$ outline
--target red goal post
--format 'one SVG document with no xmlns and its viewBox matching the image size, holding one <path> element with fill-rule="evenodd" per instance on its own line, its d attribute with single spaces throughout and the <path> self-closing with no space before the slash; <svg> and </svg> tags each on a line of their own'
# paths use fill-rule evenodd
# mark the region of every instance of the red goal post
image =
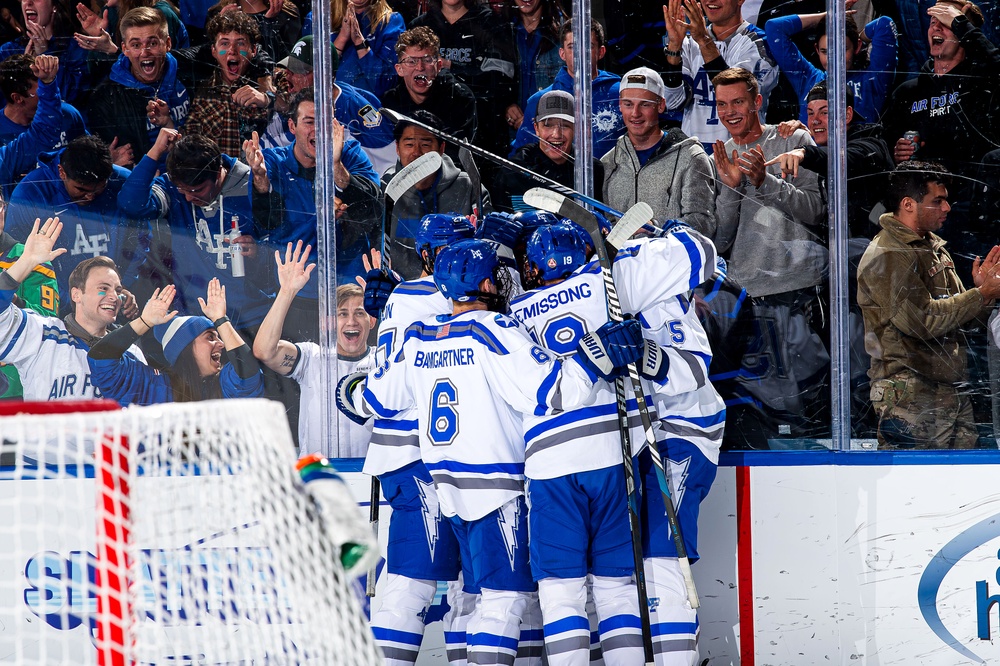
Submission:
<svg viewBox="0 0 1000 666">
<path fill-rule="evenodd" d="M 314 502 L 295 470 L 295 452 L 281 405 L 266 400 L 227 400 L 120 409 L 111 401 L 0 404 L 0 653 L 26 665 L 60 663 L 117 666 L 140 663 L 376 664 L 382 660 Z"/>
</svg>

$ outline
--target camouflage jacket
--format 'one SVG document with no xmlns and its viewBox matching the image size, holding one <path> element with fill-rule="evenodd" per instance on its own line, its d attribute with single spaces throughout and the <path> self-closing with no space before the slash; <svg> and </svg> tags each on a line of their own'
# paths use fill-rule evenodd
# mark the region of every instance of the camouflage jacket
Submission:
<svg viewBox="0 0 1000 666">
<path fill-rule="evenodd" d="M 873 381 L 889 377 L 907 368 L 929 380 L 951 383 L 967 380 L 966 339 L 959 327 L 979 316 L 987 317 L 993 302 L 985 303 L 978 288 L 966 290 L 956 271 L 943 239 L 932 233 L 922 238 L 890 214 L 883 214 L 880 219 L 881 229 L 864 253 L 858 269 L 858 301 L 863 313 L 865 328 L 865 347 L 872 360 L 869 375 Z"/>
</svg>

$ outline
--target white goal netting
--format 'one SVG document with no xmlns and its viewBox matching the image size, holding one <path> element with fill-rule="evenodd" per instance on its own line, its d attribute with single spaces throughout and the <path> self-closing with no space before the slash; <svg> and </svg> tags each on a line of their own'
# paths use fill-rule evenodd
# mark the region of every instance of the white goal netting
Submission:
<svg viewBox="0 0 1000 666">
<path fill-rule="evenodd" d="M 294 448 L 280 404 L 262 400 L 228 400 L 70 414 L 40 413 L 0 418 L 0 662 L 23 664 L 374 664 L 382 661 L 316 505 L 296 472 Z"/>
</svg>

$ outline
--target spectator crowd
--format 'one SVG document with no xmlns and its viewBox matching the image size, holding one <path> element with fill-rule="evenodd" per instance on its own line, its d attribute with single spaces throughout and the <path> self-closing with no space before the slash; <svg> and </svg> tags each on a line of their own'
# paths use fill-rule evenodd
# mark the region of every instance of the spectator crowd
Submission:
<svg viewBox="0 0 1000 666">
<path fill-rule="evenodd" d="M 716 279 L 695 288 L 692 301 L 713 345 L 711 376 L 728 407 L 725 447 L 762 449 L 781 441 L 830 437 L 830 263 L 826 149 L 829 132 L 846 132 L 849 244 L 852 430 L 885 446 L 976 447 L 976 423 L 988 420 L 989 398 L 974 388 L 987 378 L 985 321 L 995 296 L 996 233 L 990 231 L 1000 197 L 1000 57 L 985 13 L 970 1 L 904 2 L 847 0 L 847 127 L 828 127 L 828 26 L 823 2 L 778 3 L 747 17 L 744 0 L 642 2 L 590 25 L 591 71 L 574 73 L 569 8 L 554 0 L 331 0 L 332 35 L 314 35 L 310 0 L 225 0 L 215 3 L 132 0 L 70 4 L 64 0 L 22 0 L 0 25 L 0 194 L 4 203 L 0 226 L 0 397 L 30 400 L 112 397 L 124 405 L 263 394 L 284 401 L 306 449 L 317 446 L 320 389 L 311 369 L 318 363 L 319 289 L 315 275 L 282 269 L 316 262 L 317 86 L 333 87 L 333 135 L 338 354 L 346 369 L 374 367 L 374 315 L 362 312 L 363 290 L 349 285 L 384 264 L 406 281 L 422 274 L 422 258 L 415 240 L 426 214 L 468 215 L 475 226 L 491 211 L 535 220 L 523 194 L 537 183 L 525 174 L 476 157 L 421 127 L 426 124 L 572 187 L 576 76 L 591 87 L 594 193 L 617 211 L 646 201 L 660 229 L 681 221 L 712 241 L 723 259 Z M 440 167 L 395 199 L 383 195 L 394 176 L 430 151 L 440 154 Z M 882 228 L 896 233 L 895 262 L 865 255 Z M 344 426 L 341 455 L 363 456 L 370 431 Z M 313 80 L 316 49 L 329 49 L 336 80 Z M 962 299 L 961 314 L 929 324 L 951 298 Z M 920 265 L 927 279 L 889 280 L 890 272 Z M 934 253 L 935 260 L 898 261 L 904 249 Z M 943 214 L 938 225 L 913 222 L 930 207 Z M 946 423 L 916 423 L 939 407 Z M 391 123 L 386 108 L 420 121 Z M 944 355 L 948 372 L 923 367 Z M 897 175 L 917 166 L 930 180 Z M 921 243 L 907 241 L 898 224 L 913 231 Z M 645 44 L 654 31 L 662 47 Z"/>
</svg>

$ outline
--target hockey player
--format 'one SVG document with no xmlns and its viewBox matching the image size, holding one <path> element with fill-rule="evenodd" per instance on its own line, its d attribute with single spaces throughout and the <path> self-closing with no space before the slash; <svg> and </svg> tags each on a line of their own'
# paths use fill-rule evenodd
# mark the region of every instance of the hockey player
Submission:
<svg viewBox="0 0 1000 666">
<path fill-rule="evenodd" d="M 416 414 L 400 414 L 390 418 L 376 418 L 363 472 L 378 477 L 384 497 L 391 507 L 386 573 L 380 593 L 381 607 L 371 617 L 372 630 L 390 666 L 405 666 L 415 663 L 424 631 L 424 617 L 435 596 L 438 580 L 456 581 L 458 577 L 458 545 L 450 526 L 439 512 L 437 494 L 430 475 L 420 458 Z M 473 237 L 474 229 L 468 219 L 459 215 L 424 215 L 414 241 L 422 268 L 421 277 L 400 284 L 377 267 L 366 275 L 366 304 L 368 311 L 382 314 L 377 336 L 376 361 L 379 367 L 399 351 L 405 332 L 412 322 L 452 311 L 450 303 L 438 290 L 432 276 L 436 254 L 452 242 Z M 449 660 L 453 665 L 465 659 L 465 624 L 475 603 L 475 590 L 466 596 L 458 583 L 450 582 L 448 599 L 452 610 L 445 618 L 445 638 Z"/>
<path fill-rule="evenodd" d="M 481 589 L 481 599 L 468 626 L 469 663 L 514 663 L 521 618 L 529 603 L 527 594 L 535 589 L 528 563 L 524 486 L 524 449 L 521 422 L 522 414 L 552 414 L 584 404 L 598 379 L 612 377 L 618 368 L 639 358 L 642 347 L 637 321 L 608 324 L 579 340 L 579 354 L 565 364 L 532 342 L 525 330 L 503 313 L 511 285 L 492 243 L 474 240 L 458 242 L 443 250 L 435 262 L 435 282 L 442 294 L 453 299 L 452 314 L 424 319 L 408 327 L 400 351 L 375 372 L 365 386 L 355 388 L 364 378 L 346 378 L 338 387 L 338 406 L 347 413 L 393 415 L 400 410 L 417 408 L 421 455 L 437 486 L 441 506 L 460 539 L 464 576 Z"/>
<path fill-rule="evenodd" d="M 638 638 L 640 628 L 636 592 L 628 576 L 633 568 L 621 466 L 621 448 L 617 428 L 615 396 L 608 388 L 585 407 L 553 418 L 527 418 L 525 422 L 526 456 L 532 540 L 532 567 L 539 586 L 550 664 L 586 664 L 588 651 L 586 612 L 584 608 L 586 576 L 591 575 L 606 664 L 633 663 L 642 658 Z M 585 266 L 587 249 L 577 224 L 565 223 L 537 229 L 527 243 L 526 282 L 542 285 L 511 303 L 512 315 L 526 325 L 538 342 L 561 354 L 574 354 L 577 339 L 607 320 L 607 304 L 599 268 L 595 262 Z M 715 249 L 704 237 L 695 235 L 629 243 L 614 266 L 624 310 L 634 314 L 659 311 L 706 277 L 715 262 Z M 641 372 L 656 383 L 676 381 L 666 375 L 688 374 L 692 359 L 681 357 L 676 349 L 649 344 Z M 574 456 L 569 452 L 579 445 L 585 432 L 589 456 Z M 565 525 L 578 525 L 577 542 L 568 544 Z M 642 441 L 642 432 L 634 430 L 633 442 Z M 567 504 L 565 497 L 575 495 L 581 499 Z M 620 640 L 624 633 L 635 638 L 629 642 Z M 702 368 L 699 377 L 704 384 L 706 371 Z"/>
<path fill-rule="evenodd" d="M 49 218 L 43 226 L 37 219 L 26 239 L 21 255 L 7 270 L 0 274 L 0 361 L 13 365 L 19 372 L 23 386 L 23 398 L 29 401 L 93 399 L 103 397 L 92 378 L 87 359 L 88 349 L 109 332 L 123 307 L 124 293 L 114 262 L 108 257 L 92 257 L 80 263 L 69 277 L 70 296 L 74 311 L 63 319 L 42 316 L 13 304 L 13 297 L 19 286 L 37 265 L 63 255 L 66 249 L 53 250 L 63 226 L 57 218 Z M 142 353 L 134 346 L 124 353 L 136 362 L 145 362 Z"/>
</svg>

